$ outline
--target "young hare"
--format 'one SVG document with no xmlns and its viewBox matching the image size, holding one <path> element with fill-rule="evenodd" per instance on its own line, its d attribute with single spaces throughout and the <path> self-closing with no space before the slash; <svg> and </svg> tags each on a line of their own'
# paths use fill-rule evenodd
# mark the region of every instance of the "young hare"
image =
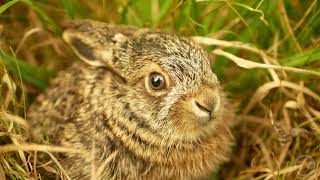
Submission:
<svg viewBox="0 0 320 180">
<path fill-rule="evenodd" d="M 63 34 L 63 38 L 83 62 L 76 63 L 56 77 L 48 91 L 39 96 L 28 112 L 32 126 L 37 130 L 33 133 L 39 136 L 44 128 L 50 144 L 67 146 L 85 150 L 94 154 L 95 159 L 85 158 L 75 154 L 63 154 L 61 164 L 71 179 L 90 179 L 92 172 L 92 161 L 99 172 L 96 178 L 103 179 L 196 179 L 208 177 L 211 172 L 228 159 L 231 150 L 232 136 L 229 130 L 229 123 L 233 118 L 233 112 L 227 103 L 217 78 L 212 72 L 206 52 L 189 39 L 168 33 L 125 26 L 116 26 L 89 20 L 80 20 L 72 23 Z M 107 159 L 112 154 L 112 158 Z"/>
</svg>

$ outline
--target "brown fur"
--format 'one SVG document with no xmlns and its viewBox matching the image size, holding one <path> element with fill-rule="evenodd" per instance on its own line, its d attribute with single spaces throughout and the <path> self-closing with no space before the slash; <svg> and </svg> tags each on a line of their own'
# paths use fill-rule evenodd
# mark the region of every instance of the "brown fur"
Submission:
<svg viewBox="0 0 320 180">
<path fill-rule="evenodd" d="M 35 130 L 35 135 L 39 136 L 43 128 L 47 131 L 50 143 L 84 149 L 88 151 L 95 149 L 95 166 L 99 168 L 112 152 L 117 152 L 116 156 L 108 163 L 99 178 L 106 179 L 196 179 L 205 177 L 222 163 L 228 159 L 232 142 L 232 136 L 229 131 L 230 122 L 233 118 L 233 111 L 229 106 L 216 77 L 212 72 L 207 55 L 200 47 L 187 38 L 177 36 L 173 34 L 124 26 L 115 26 L 93 21 L 86 20 L 73 22 L 63 35 L 64 39 L 73 49 L 78 56 L 87 63 L 79 62 L 58 75 L 45 94 L 40 95 L 29 111 L 29 118 Z M 68 153 L 62 160 L 62 164 L 72 179 L 90 179 L 91 161 Z M 209 107 L 219 106 L 209 121 L 202 122 L 194 112 L 191 105 L 191 99 L 195 99 Z M 148 75 L 153 72 L 159 72 L 166 78 L 167 89 L 160 91 L 152 90 L 148 85 Z M 221 104 L 214 104 L 215 100 Z"/>
</svg>

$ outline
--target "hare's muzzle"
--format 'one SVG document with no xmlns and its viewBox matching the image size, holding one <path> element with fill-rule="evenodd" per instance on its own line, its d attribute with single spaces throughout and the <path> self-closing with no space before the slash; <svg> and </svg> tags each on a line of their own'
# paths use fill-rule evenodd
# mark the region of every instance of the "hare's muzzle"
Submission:
<svg viewBox="0 0 320 180">
<path fill-rule="evenodd" d="M 191 100 L 192 108 L 193 112 L 198 118 L 198 120 L 201 125 L 205 125 L 206 124 L 210 121 L 214 119 L 220 107 L 220 95 L 218 89 L 217 89 L 203 88 L 205 89 L 200 89 L 199 94 L 193 98 Z"/>
</svg>

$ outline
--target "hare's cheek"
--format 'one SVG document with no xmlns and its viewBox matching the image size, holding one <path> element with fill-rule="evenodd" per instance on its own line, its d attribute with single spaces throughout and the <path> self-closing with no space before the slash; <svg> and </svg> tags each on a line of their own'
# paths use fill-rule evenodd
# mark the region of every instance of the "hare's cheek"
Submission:
<svg viewBox="0 0 320 180">
<path fill-rule="evenodd" d="M 187 102 L 183 101 L 179 101 L 173 105 L 169 113 L 170 120 L 171 120 L 174 127 L 174 128 L 178 134 L 182 134 L 194 132 L 198 130 L 201 128 L 198 122 L 197 116 L 193 113 L 192 108 Z"/>
</svg>

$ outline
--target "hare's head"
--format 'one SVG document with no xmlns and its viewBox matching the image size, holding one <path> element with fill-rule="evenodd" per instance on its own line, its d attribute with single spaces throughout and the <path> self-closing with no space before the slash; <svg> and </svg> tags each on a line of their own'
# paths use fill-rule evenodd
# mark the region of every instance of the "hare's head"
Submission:
<svg viewBox="0 0 320 180">
<path fill-rule="evenodd" d="M 152 128 L 152 132 L 157 133 L 163 137 L 176 141 L 183 141 L 196 140 L 209 134 L 213 133 L 217 123 L 223 123 L 221 118 L 224 105 L 224 98 L 217 77 L 212 73 L 209 61 L 206 52 L 193 42 L 186 38 L 180 37 L 173 34 L 121 26 L 114 26 L 103 23 L 91 21 L 77 21 L 68 29 L 64 32 L 63 37 L 81 59 L 90 65 L 105 67 L 114 73 L 118 80 L 117 84 L 120 84 L 118 91 L 122 91 L 122 96 L 118 97 L 120 101 L 128 103 L 129 111 L 146 123 Z"/>
</svg>

